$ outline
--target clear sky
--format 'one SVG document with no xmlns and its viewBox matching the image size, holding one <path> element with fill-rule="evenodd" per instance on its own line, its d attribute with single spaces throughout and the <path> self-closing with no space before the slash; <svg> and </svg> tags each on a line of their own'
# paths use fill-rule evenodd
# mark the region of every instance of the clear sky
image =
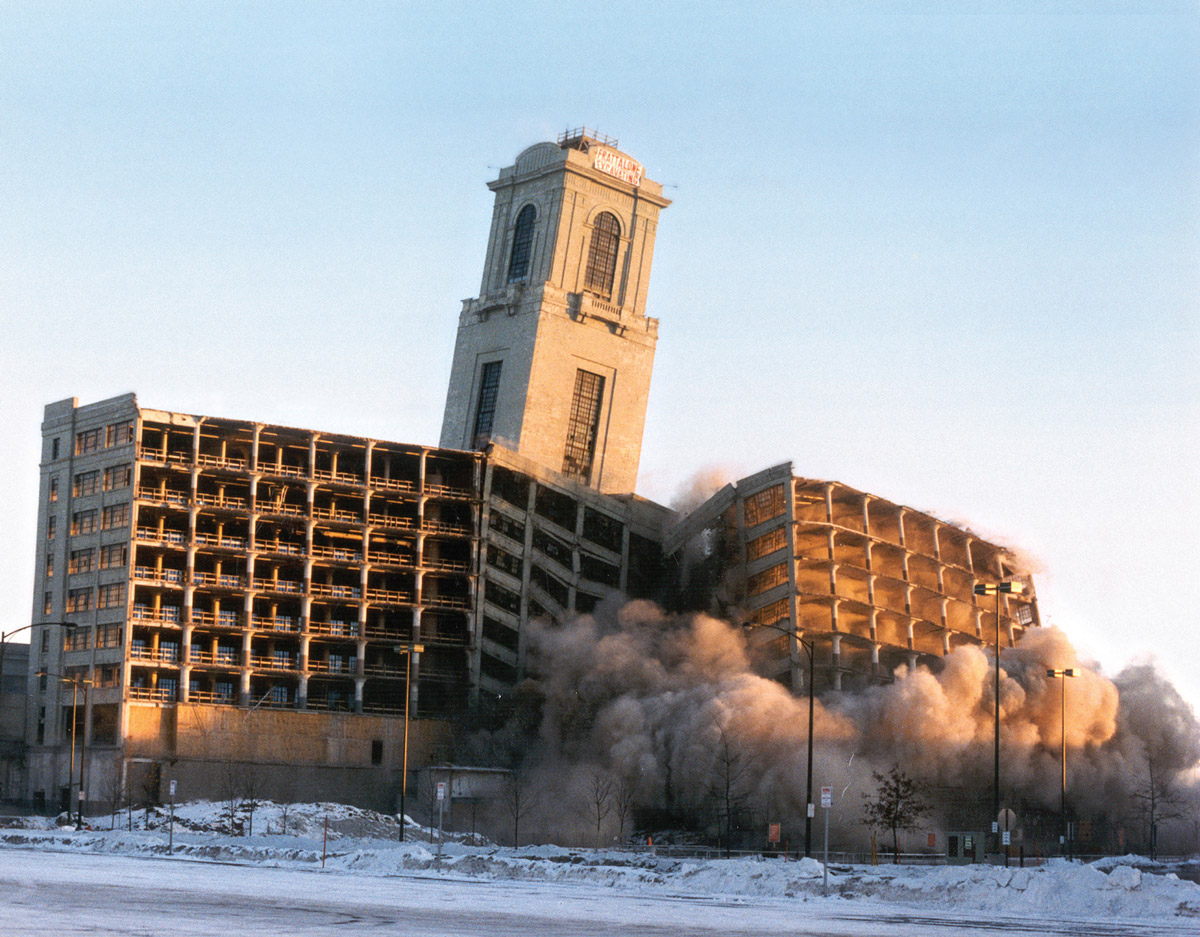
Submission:
<svg viewBox="0 0 1200 937">
<path fill-rule="evenodd" d="M 842 481 L 1020 546 L 1037 560 L 1042 613 L 1109 670 L 1154 656 L 1194 704 L 1200 704 L 1195 584 L 1200 572 L 1200 10 L 1196 3 L 968 3 L 882 4 L 576 3 L 41 3 L 0 7 L 0 481 L 8 496 L 0 558 L 0 630 L 30 621 L 39 427 L 44 403 L 75 395 L 85 402 L 132 390 L 149 406 L 436 444 L 460 299 L 477 294 L 492 203 L 485 184 L 525 146 L 584 123 L 616 137 L 676 202 L 661 218 L 649 307 L 662 324 L 638 493 L 666 502 L 696 471 L 716 464 L 739 476 L 790 458 L 798 475 Z"/>
</svg>

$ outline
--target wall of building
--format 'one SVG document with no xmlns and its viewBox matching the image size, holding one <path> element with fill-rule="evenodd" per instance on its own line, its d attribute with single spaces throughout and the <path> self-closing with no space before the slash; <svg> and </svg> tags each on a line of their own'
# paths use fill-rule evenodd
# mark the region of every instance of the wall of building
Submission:
<svg viewBox="0 0 1200 937">
<path fill-rule="evenodd" d="M 532 461 L 493 444 L 487 451 L 484 476 L 481 557 L 481 589 L 476 611 L 481 647 L 479 685 L 484 693 L 505 693 L 521 678 L 523 657 L 522 634 L 529 621 L 543 617 L 560 621 L 580 613 L 590 613 L 606 597 L 660 598 L 657 591 L 662 584 L 661 532 L 675 516 L 669 509 L 635 496 L 611 497 L 539 466 Z"/>
<path fill-rule="evenodd" d="M 24 740 L 29 701 L 28 678 L 29 645 L 9 641 L 4 646 L 3 673 L 0 682 L 0 803 L 22 801 L 25 796 L 27 769 Z"/>
</svg>

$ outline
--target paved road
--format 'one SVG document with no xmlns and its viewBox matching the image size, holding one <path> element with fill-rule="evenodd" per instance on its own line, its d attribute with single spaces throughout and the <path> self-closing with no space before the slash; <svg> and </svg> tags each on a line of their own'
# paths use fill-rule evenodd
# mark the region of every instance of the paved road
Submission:
<svg viewBox="0 0 1200 937">
<path fill-rule="evenodd" d="M 0 936 L 7 937 L 84 934 L 129 937 L 194 937 L 216 935 L 411 935 L 415 937 L 517 937 L 523 935 L 566 937 L 663 937 L 669 935 L 740 937 L 928 937 L 1010 935 L 1094 935 L 1098 937 L 1143 937 L 1192 934 L 1196 931 L 1165 925 L 1085 925 L 1064 921 L 1003 920 L 983 922 L 943 914 L 906 910 L 879 903 L 766 899 L 725 900 L 633 895 L 587 886 L 513 882 L 477 882 L 215 864 L 182 860 L 59 853 L 0 846 Z"/>
</svg>

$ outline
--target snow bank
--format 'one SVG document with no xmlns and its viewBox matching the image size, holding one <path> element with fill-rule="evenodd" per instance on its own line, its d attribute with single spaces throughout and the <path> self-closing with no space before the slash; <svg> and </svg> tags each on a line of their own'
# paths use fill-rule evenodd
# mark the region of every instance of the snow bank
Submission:
<svg viewBox="0 0 1200 937">
<path fill-rule="evenodd" d="M 738 897 L 749 896 L 808 900 L 822 897 L 824 870 L 820 862 L 754 858 L 700 860 L 658 857 L 648 852 L 567 849 L 551 846 L 515 848 L 469 845 L 469 836 L 449 833 L 441 846 L 427 841 L 427 831 L 408 821 L 405 843 L 398 842 L 396 818 L 335 804 L 282 805 L 265 803 L 256 808 L 252 835 L 229 835 L 226 805 L 199 801 L 176 806 L 175 858 L 241 863 L 275 867 L 320 867 L 325 848 L 325 869 L 372 875 L 420 874 L 473 879 L 580 883 L 635 892 Z M 917 906 L 940 906 L 1030 918 L 1135 919 L 1200 916 L 1200 886 L 1153 870 L 1161 868 L 1140 857 L 1107 858 L 1090 865 L 1054 859 L 1036 868 L 974 866 L 840 866 L 829 869 L 829 895 L 844 899 L 869 898 Z M 135 829 L 62 830 L 31 822 L 25 830 L 0 830 L 0 846 L 137 855 L 167 856 L 165 814 L 137 812 L 133 815 Z M 426 842 L 413 841 L 419 829 Z"/>
</svg>

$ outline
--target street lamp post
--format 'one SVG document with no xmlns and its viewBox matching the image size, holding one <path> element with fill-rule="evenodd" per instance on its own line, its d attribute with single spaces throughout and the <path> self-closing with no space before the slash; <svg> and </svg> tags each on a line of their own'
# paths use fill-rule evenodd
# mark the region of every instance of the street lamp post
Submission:
<svg viewBox="0 0 1200 937">
<path fill-rule="evenodd" d="M 1047 677 L 1052 679 L 1058 677 L 1062 678 L 1062 687 L 1060 704 L 1061 716 L 1060 764 L 1061 768 L 1060 804 L 1061 847 L 1064 852 L 1068 851 L 1068 832 L 1065 797 L 1066 783 L 1065 756 L 1065 715 L 1066 677 L 1076 677 L 1079 672 L 1071 667 L 1064 669 L 1047 669 L 1046 673 Z"/>
<path fill-rule="evenodd" d="M 999 828 L 1000 802 L 1000 602 L 1002 594 L 1018 594 L 1024 591 L 1024 585 L 1017 581 L 1003 581 L 994 583 L 979 583 L 974 586 L 973 591 L 975 595 L 995 595 L 995 684 L 994 688 L 995 704 L 994 741 L 993 809 L 992 813 L 998 850 L 1000 837 Z"/>
<path fill-rule="evenodd" d="M 61 674 L 49 674 L 45 672 L 38 672 L 37 676 L 52 676 L 64 683 L 72 685 L 72 714 L 70 759 L 68 787 L 68 818 L 70 813 L 69 794 L 74 785 L 76 740 L 78 721 L 78 694 L 81 686 L 84 696 L 83 700 L 85 719 L 88 711 L 88 688 L 93 685 L 90 679 L 65 676 Z M 85 793 L 86 725 L 80 743 L 79 778 L 77 801 L 77 809 L 76 830 L 82 830 L 82 809 Z"/>
<path fill-rule="evenodd" d="M 410 688 L 412 653 L 422 653 L 425 647 L 421 644 L 395 645 L 392 651 L 405 654 L 405 675 L 404 720 L 402 758 L 402 771 L 400 801 L 399 842 L 403 842 L 405 833 L 407 772 L 410 701 L 411 697 Z"/>
<path fill-rule="evenodd" d="M 796 636 L 797 643 L 805 650 L 808 657 L 809 667 L 807 684 L 808 694 L 807 776 L 805 823 L 805 841 L 804 854 L 806 858 L 811 856 L 812 821 L 815 810 L 812 797 L 813 783 L 814 682 L 814 643 Z M 775 630 L 781 633 L 795 636 L 798 629 L 781 627 L 774 624 L 755 624 L 755 626 Z"/>
</svg>

